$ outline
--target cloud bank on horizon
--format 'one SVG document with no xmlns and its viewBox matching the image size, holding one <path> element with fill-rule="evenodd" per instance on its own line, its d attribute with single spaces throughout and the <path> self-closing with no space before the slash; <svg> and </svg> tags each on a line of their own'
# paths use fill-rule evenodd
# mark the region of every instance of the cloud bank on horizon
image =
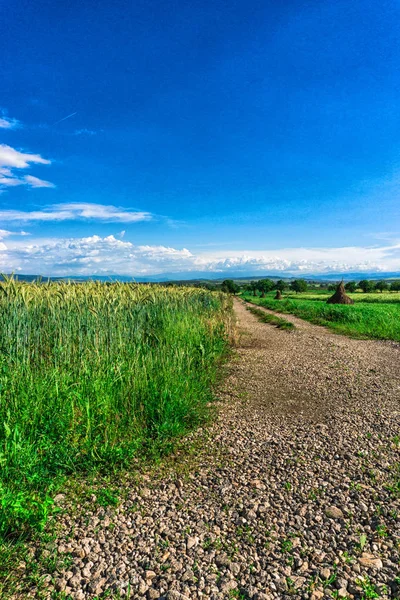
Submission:
<svg viewBox="0 0 400 600">
<path fill-rule="evenodd" d="M 377 272 L 400 271 L 400 243 L 380 247 L 314 248 L 292 248 L 262 251 L 244 251 L 193 253 L 187 248 L 178 249 L 161 245 L 137 245 L 122 239 L 123 231 L 117 238 L 114 234 L 103 237 L 98 235 L 76 238 L 25 239 L 27 231 L 16 232 L 0 230 L 0 271 L 49 276 L 111 276 L 120 275 L 138 277 L 172 275 L 204 273 L 213 276 L 245 275 L 249 274 L 266 276 L 270 273 L 304 276 L 334 272 Z"/>
</svg>

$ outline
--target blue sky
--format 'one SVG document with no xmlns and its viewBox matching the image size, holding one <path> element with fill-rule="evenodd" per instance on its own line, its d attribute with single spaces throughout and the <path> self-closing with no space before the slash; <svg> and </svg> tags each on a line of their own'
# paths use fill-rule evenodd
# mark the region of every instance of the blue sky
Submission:
<svg viewBox="0 0 400 600">
<path fill-rule="evenodd" d="M 1 5 L 0 68 L 0 270 L 49 275 L 102 274 L 153 275 L 159 273 L 310 273 L 359 270 L 400 271 L 400 229 L 398 203 L 400 143 L 399 76 L 400 48 L 398 41 L 400 5 L 397 1 L 258 1 L 115 1 L 111 3 L 6 2 Z"/>
</svg>

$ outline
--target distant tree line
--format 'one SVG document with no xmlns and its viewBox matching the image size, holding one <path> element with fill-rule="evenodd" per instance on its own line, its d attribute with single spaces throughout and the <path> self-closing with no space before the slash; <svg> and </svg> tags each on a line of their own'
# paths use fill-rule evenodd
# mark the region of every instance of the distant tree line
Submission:
<svg viewBox="0 0 400 600">
<path fill-rule="evenodd" d="M 289 288 L 297 293 L 307 291 L 308 287 L 306 280 L 302 279 L 297 279 L 290 282 L 282 280 L 275 281 L 267 278 L 268 279 L 255 280 L 240 286 L 232 280 L 225 280 L 222 284 L 221 288 L 224 292 L 236 294 L 242 291 L 250 291 L 255 297 L 261 292 L 261 297 L 265 297 L 266 294 L 274 290 L 278 290 L 282 292 Z"/>
<path fill-rule="evenodd" d="M 219 289 L 227 293 L 236 294 L 242 291 L 247 291 L 256 296 L 260 293 L 263 298 L 269 291 L 278 290 L 282 293 L 288 289 L 296 293 L 303 293 L 307 291 L 326 289 L 333 292 L 337 287 L 337 283 L 322 283 L 308 282 L 304 279 L 296 279 L 291 281 L 285 280 L 281 280 L 275 281 L 268 278 L 253 281 L 240 285 L 232 279 L 228 279 L 219 284 L 207 284 L 207 289 Z M 365 293 L 390 291 L 395 292 L 400 291 L 400 280 L 394 280 L 390 282 L 383 280 L 376 281 L 370 280 L 362 280 L 358 282 L 354 281 L 350 281 L 345 284 L 346 292 L 353 293 L 359 289 Z"/>
<path fill-rule="evenodd" d="M 287 290 L 297 293 L 303 293 L 307 291 L 320 290 L 334 291 L 337 287 L 337 283 L 306 281 L 305 279 L 283 280 L 274 280 L 268 278 L 252 281 L 240 284 L 232 279 L 226 279 L 222 283 L 209 281 L 187 281 L 165 282 L 157 284 L 167 286 L 185 285 L 202 288 L 213 291 L 221 291 L 235 295 L 243 291 L 251 292 L 255 297 L 259 294 L 263 297 L 269 292 L 278 290 L 282 293 Z M 390 291 L 391 292 L 396 292 L 400 291 L 400 279 L 391 281 L 381 280 L 377 281 L 364 279 L 358 282 L 354 281 L 350 281 L 345 284 L 346 291 L 350 293 L 360 290 L 365 293 Z"/>
<path fill-rule="evenodd" d="M 345 290 L 351 293 L 356 291 L 357 289 L 361 289 L 365 293 L 369 293 L 377 291 L 381 292 L 390 291 L 400 291 L 400 280 L 395 280 L 391 282 L 384 280 L 372 281 L 374 280 L 366 280 L 366 279 L 358 282 L 352 281 L 345 283 Z"/>
</svg>

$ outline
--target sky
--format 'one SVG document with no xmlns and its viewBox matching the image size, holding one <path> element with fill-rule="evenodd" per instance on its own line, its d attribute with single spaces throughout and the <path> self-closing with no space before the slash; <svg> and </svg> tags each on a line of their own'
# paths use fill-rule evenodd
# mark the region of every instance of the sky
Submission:
<svg viewBox="0 0 400 600">
<path fill-rule="evenodd" d="M 74 276 L 79 275 L 178 276 L 196 275 L 311 274 L 338 272 L 400 272 L 400 233 L 399 202 L 400 168 L 400 47 L 399 43 L 400 3 L 396 0 L 376 2 L 371 0 L 252 0 L 171 0 L 50 2 L 2 1 L 0 8 L 0 270 L 9 273 Z"/>
</svg>

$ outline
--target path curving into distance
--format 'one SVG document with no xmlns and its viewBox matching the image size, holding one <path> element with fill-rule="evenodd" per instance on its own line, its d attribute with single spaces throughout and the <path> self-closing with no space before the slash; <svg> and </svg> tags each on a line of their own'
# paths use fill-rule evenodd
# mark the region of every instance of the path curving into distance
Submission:
<svg viewBox="0 0 400 600">
<path fill-rule="evenodd" d="M 250 598 L 256 600 L 291 598 L 365 597 L 367 588 L 387 598 L 400 598 L 399 560 L 400 470 L 395 469 L 400 461 L 400 348 L 394 343 L 351 339 L 285 314 L 297 326 L 295 331 L 284 331 L 258 321 L 238 299 L 234 301 L 239 331 L 239 344 L 228 368 L 228 376 L 220 393 L 219 416 L 210 428 L 190 435 L 162 468 L 136 476 L 128 476 L 118 483 L 120 506 L 103 508 L 94 501 L 72 510 L 61 495 L 57 501 L 68 510 L 60 516 L 59 553 L 71 553 L 73 563 L 46 585 L 78 599 L 101 597 L 118 598 L 117 589 L 135 599 L 215 599 Z"/>
</svg>

